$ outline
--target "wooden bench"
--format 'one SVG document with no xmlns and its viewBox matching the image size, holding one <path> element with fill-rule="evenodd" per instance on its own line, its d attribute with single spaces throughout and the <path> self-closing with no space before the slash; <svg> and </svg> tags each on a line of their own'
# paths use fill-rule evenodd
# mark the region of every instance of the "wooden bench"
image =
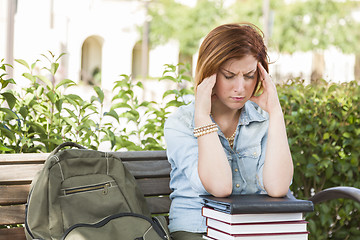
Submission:
<svg viewBox="0 0 360 240">
<path fill-rule="evenodd" d="M 28 153 L 26 154 L 0 154 L 0 225 L 12 225 L 23 224 L 25 217 L 25 206 L 31 182 L 37 172 L 41 169 L 44 162 L 49 154 L 47 153 Z M 137 180 L 140 187 L 145 195 L 151 211 L 154 214 L 165 214 L 169 212 L 170 202 L 169 195 L 171 191 L 169 187 L 170 173 L 171 167 L 167 160 L 166 151 L 131 151 L 127 152 L 115 152 L 113 154 L 121 158 L 124 163 Z M 310 199 L 314 204 L 329 200 L 340 198 L 348 198 L 360 202 L 360 189 L 349 187 L 334 187 L 322 191 L 316 194 Z M 13 228 L 0 228 L 0 240 L 25 240 L 24 227 L 15 227 Z"/>
<path fill-rule="evenodd" d="M 44 162 L 49 154 L 47 153 L 25 153 L 23 154 L 0 154 L 0 225 L 11 225 L 24 224 L 25 214 L 25 206 L 31 182 L 37 172 L 41 169 Z M 169 212 L 170 204 L 170 200 L 168 196 L 171 191 L 169 187 L 170 173 L 171 168 L 166 156 L 166 151 L 130 151 L 128 152 L 115 152 L 113 154 L 121 158 L 124 163 L 137 180 L 140 187 L 146 197 L 150 209 L 153 214 L 165 214 Z M 0 228 L 0 240 L 26 240 L 23 226 L 12 228 Z"/>
</svg>

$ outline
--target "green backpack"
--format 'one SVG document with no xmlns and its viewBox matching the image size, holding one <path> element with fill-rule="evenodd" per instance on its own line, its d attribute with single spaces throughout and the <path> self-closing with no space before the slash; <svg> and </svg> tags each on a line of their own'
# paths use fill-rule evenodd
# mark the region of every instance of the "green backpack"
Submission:
<svg viewBox="0 0 360 240">
<path fill-rule="evenodd" d="M 143 239 L 152 240 L 170 239 L 165 218 L 152 218 L 144 197 L 137 185 L 136 180 L 124 166 L 121 160 L 109 153 L 86 149 L 75 143 L 67 142 L 60 145 L 53 151 L 45 162 L 44 166 L 32 182 L 26 208 L 25 225 L 25 233 L 28 240 L 33 239 L 56 240 L 60 239 L 69 240 L 112 239 L 139 240 Z M 58 151 L 67 146 L 77 147 L 81 149 L 67 149 Z"/>
</svg>

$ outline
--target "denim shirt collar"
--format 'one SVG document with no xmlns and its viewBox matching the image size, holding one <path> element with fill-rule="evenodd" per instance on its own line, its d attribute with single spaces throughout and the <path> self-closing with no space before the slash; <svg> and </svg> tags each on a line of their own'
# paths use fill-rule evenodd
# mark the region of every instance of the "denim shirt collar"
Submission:
<svg viewBox="0 0 360 240">
<path fill-rule="evenodd" d="M 267 120 L 268 120 L 268 114 L 264 111 L 255 103 L 251 101 L 247 101 L 241 111 L 241 112 L 238 125 L 247 125 L 252 122 L 261 122 Z"/>
</svg>

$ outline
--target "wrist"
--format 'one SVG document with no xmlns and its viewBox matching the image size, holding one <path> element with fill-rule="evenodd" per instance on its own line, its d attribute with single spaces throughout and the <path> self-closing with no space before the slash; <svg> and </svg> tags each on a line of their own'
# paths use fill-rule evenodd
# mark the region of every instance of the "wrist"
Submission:
<svg viewBox="0 0 360 240">
<path fill-rule="evenodd" d="M 270 107 L 268 111 L 269 115 L 283 115 L 282 109 L 280 103 L 275 104 L 271 109 Z"/>
<path fill-rule="evenodd" d="M 280 108 L 272 109 L 272 110 L 267 113 L 269 113 L 269 117 L 272 118 L 284 118 L 284 116 L 281 108 L 279 107 Z"/>
<path fill-rule="evenodd" d="M 195 123 L 195 127 L 198 127 L 213 123 L 210 117 L 210 115 L 204 114 L 196 114 L 195 117 L 194 121 Z"/>
</svg>

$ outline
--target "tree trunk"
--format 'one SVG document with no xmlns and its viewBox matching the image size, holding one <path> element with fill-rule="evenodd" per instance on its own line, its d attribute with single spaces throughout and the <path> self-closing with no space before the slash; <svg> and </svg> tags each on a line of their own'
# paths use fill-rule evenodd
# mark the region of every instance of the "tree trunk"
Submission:
<svg viewBox="0 0 360 240">
<path fill-rule="evenodd" d="M 313 52 L 312 63 L 312 69 L 311 78 L 311 82 L 317 82 L 321 79 L 323 78 L 325 70 L 325 64 L 324 55 L 322 51 L 315 51 Z"/>
<path fill-rule="evenodd" d="M 190 67 L 189 72 L 190 70 L 190 75 L 192 75 L 193 71 L 193 56 L 191 55 L 185 54 L 181 52 L 179 54 L 179 63 L 186 64 L 184 65 L 189 64 Z"/>
<path fill-rule="evenodd" d="M 360 53 L 356 53 L 355 63 L 354 72 L 354 77 L 356 81 L 360 82 Z"/>
</svg>

